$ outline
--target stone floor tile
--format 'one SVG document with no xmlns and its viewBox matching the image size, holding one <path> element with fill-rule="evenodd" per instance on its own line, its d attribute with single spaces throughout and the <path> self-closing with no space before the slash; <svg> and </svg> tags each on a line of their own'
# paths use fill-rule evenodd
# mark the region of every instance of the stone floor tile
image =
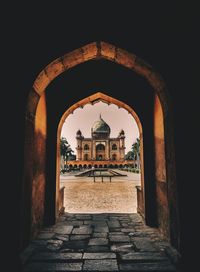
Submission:
<svg viewBox="0 0 200 272">
<path fill-rule="evenodd" d="M 91 220 L 92 218 L 92 216 L 90 215 L 83 214 L 81 215 L 75 215 L 75 218 L 79 220 Z"/>
<path fill-rule="evenodd" d="M 176 269 L 173 265 L 168 262 L 167 263 L 163 262 L 158 262 L 160 263 L 123 263 L 119 265 L 120 271 L 129 271 L 134 272 L 132 271 L 141 272 L 150 272 L 148 271 L 155 272 L 175 272 L 176 270 Z"/>
<path fill-rule="evenodd" d="M 167 255 L 156 252 L 129 252 L 127 253 L 120 253 L 120 258 L 124 261 L 142 262 L 151 262 L 162 261 L 166 261 L 168 260 Z"/>
<path fill-rule="evenodd" d="M 120 231 L 112 232 L 110 230 L 109 235 L 109 236 L 112 235 L 124 235 L 124 233 Z"/>
<path fill-rule="evenodd" d="M 89 241 L 88 245 L 90 246 L 97 245 L 107 245 L 108 243 L 108 239 L 104 238 L 91 238 Z"/>
<path fill-rule="evenodd" d="M 99 233 L 105 232 L 103 233 L 108 232 L 109 232 L 109 230 L 107 226 L 105 227 L 95 226 L 94 231 L 95 232 L 101 232 Z"/>
<path fill-rule="evenodd" d="M 48 240 L 46 248 L 52 251 L 58 251 L 61 247 L 63 243 L 63 241 L 59 240 Z"/>
<path fill-rule="evenodd" d="M 130 242 L 130 237 L 123 235 L 109 235 L 109 238 L 110 242 Z"/>
<path fill-rule="evenodd" d="M 25 258 L 21 257 L 25 272 L 31 271 L 34 272 L 50 271 L 54 272 L 63 271 L 121 271 L 144 272 L 150 271 L 159 272 L 176 271 L 171 260 L 176 262 L 177 256 L 174 257 L 174 252 L 167 253 L 167 248 L 171 248 L 169 244 L 160 237 L 157 229 L 145 226 L 139 214 L 70 214 L 66 213 L 56 225 L 44 228 L 39 234 L 37 238 L 30 243 L 32 250 L 28 250 L 28 254 L 24 252 Z"/>
<path fill-rule="evenodd" d="M 65 225 L 68 226 L 72 226 L 76 227 L 77 225 L 77 227 L 83 225 L 83 221 L 79 220 L 68 220 L 70 221 L 66 221 Z"/>
<path fill-rule="evenodd" d="M 121 232 L 128 233 L 132 232 L 133 234 L 135 232 L 135 228 L 131 228 L 127 227 L 129 228 L 123 228 L 122 227 Z"/>
<path fill-rule="evenodd" d="M 92 225 L 94 221 L 92 220 L 84 220 L 83 223 L 85 225 Z"/>
<path fill-rule="evenodd" d="M 74 228 L 72 232 L 72 234 L 86 234 L 87 235 L 92 233 L 92 228 L 89 226 L 88 226 L 84 225 L 86 226 L 81 226 L 78 228 Z"/>
<path fill-rule="evenodd" d="M 88 246 L 85 251 L 86 252 L 96 253 L 103 252 L 110 252 L 110 247 L 108 246 Z"/>
<path fill-rule="evenodd" d="M 88 242 L 84 240 L 79 240 L 81 241 L 72 241 L 64 242 L 60 251 L 63 252 L 68 252 L 69 250 L 75 252 L 82 252 L 86 249 Z"/>
<path fill-rule="evenodd" d="M 121 228 L 109 228 L 109 232 L 121 232 Z"/>
<path fill-rule="evenodd" d="M 54 230 L 56 234 L 70 234 L 72 232 L 73 226 L 67 226 L 63 225 L 65 226 L 60 226 L 55 228 Z"/>
<path fill-rule="evenodd" d="M 129 244 L 113 244 L 111 247 L 111 251 L 116 252 L 135 252 L 133 244 L 127 243 Z"/>
<path fill-rule="evenodd" d="M 157 251 L 157 250 L 153 242 L 153 240 L 152 242 L 149 238 L 139 237 L 132 237 L 131 239 L 138 250 L 143 251 L 148 251 L 153 252 Z"/>
<path fill-rule="evenodd" d="M 60 252 L 54 253 L 48 253 L 44 252 L 46 253 L 38 253 L 32 256 L 31 259 L 33 261 L 49 261 L 49 262 L 57 260 L 58 261 L 64 261 L 73 259 L 74 260 L 81 260 L 82 258 L 82 253 L 58 253 Z"/>
<path fill-rule="evenodd" d="M 83 267 L 83 271 L 118 271 L 118 268 L 117 261 L 113 259 L 108 259 L 110 260 L 85 260 Z"/>
<path fill-rule="evenodd" d="M 25 267 L 24 272 L 32 271 L 33 272 L 45 272 L 49 271 L 56 272 L 65 271 L 63 272 L 74 271 L 82 271 L 82 262 L 74 263 L 52 263 L 42 262 L 38 263 L 37 262 L 33 263 L 28 263 Z"/>
<path fill-rule="evenodd" d="M 84 253 L 83 258 L 84 259 L 96 259 L 94 260 L 101 259 L 116 259 L 116 255 L 115 253 L 107 252 L 103 252 L 101 253 Z"/>
<path fill-rule="evenodd" d="M 90 237 L 90 235 L 70 235 L 70 240 L 74 241 L 75 240 L 83 240 L 91 238 Z"/>
<path fill-rule="evenodd" d="M 98 232 L 94 232 L 92 235 L 93 238 L 107 238 L 108 234 L 107 232 L 105 233 Z"/>
<path fill-rule="evenodd" d="M 63 241 L 68 241 L 69 239 L 69 235 L 56 235 L 52 238 L 57 239 Z"/>
<path fill-rule="evenodd" d="M 108 221 L 107 223 L 110 229 L 111 228 L 119 228 L 121 226 L 118 220 L 110 220 L 112 221 Z"/>
</svg>

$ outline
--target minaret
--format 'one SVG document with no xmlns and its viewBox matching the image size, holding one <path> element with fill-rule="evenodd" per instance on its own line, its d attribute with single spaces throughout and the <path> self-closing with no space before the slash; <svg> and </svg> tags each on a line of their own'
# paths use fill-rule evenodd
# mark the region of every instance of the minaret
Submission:
<svg viewBox="0 0 200 272">
<path fill-rule="evenodd" d="M 81 131 L 79 129 L 76 134 L 77 144 L 76 151 L 77 149 L 77 159 L 75 159 L 79 161 L 82 160 L 82 141 L 84 137 L 83 136 Z"/>
<path fill-rule="evenodd" d="M 120 160 L 124 160 L 125 154 L 125 135 L 124 130 L 121 130 L 118 137 L 120 139 L 119 144 L 120 159 Z"/>
</svg>

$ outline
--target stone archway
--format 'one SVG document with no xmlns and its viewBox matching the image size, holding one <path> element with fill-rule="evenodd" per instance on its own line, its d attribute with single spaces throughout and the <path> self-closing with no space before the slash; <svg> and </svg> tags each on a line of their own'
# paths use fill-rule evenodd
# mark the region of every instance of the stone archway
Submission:
<svg viewBox="0 0 200 272">
<path fill-rule="evenodd" d="M 60 74 L 77 65 L 93 59 L 105 59 L 121 65 L 135 72 L 146 79 L 153 88 L 156 94 L 154 110 L 154 119 L 155 161 L 156 166 L 155 171 L 158 209 L 159 215 L 159 225 L 161 230 L 170 241 L 178 248 L 179 246 L 179 218 L 177 202 L 177 196 L 175 166 L 175 155 L 173 139 L 173 127 L 172 123 L 170 103 L 166 86 L 160 75 L 149 65 L 135 55 L 128 52 L 106 42 L 94 42 L 73 51 L 55 60 L 43 69 L 36 79 L 29 94 L 26 115 L 25 163 L 24 176 L 22 190 L 22 207 L 21 220 L 22 224 L 21 233 L 21 246 L 24 247 L 32 236 L 36 233 L 39 227 L 43 224 L 45 199 L 44 194 L 44 190 L 46 182 L 45 167 L 45 160 L 46 158 L 45 149 L 47 133 L 46 127 L 45 90 L 50 83 Z M 58 209 L 59 197 L 57 184 L 54 209 L 52 212 L 55 220 L 58 215 Z M 145 210 L 148 206 L 149 205 L 145 205 Z M 72 113 L 74 108 L 71 108 Z"/>
</svg>

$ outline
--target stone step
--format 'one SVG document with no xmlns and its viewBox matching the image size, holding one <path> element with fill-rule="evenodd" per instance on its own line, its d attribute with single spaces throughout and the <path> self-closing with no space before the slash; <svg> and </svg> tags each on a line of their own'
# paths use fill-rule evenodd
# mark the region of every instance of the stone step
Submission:
<svg viewBox="0 0 200 272">
<path fill-rule="evenodd" d="M 38 263 L 28 263 L 25 267 L 23 272 L 49 272 L 47 271 L 54 272 L 59 272 L 78 271 L 82 271 L 82 267 L 83 263 L 82 262 L 74 263 L 52 263 L 40 262 Z"/>
<path fill-rule="evenodd" d="M 176 270 L 175 266 L 174 266 L 168 262 L 157 263 L 153 263 L 149 262 L 150 263 L 124 263 L 119 265 L 120 271 L 138 272 L 172 272 L 176 272 Z"/>
</svg>

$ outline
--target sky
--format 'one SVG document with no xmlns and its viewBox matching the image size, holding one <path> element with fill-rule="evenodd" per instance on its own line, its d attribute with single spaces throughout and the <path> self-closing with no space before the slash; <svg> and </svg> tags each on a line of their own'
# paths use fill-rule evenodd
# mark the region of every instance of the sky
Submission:
<svg viewBox="0 0 200 272">
<path fill-rule="evenodd" d="M 126 145 L 125 153 L 131 150 L 131 145 L 135 142 L 136 138 L 139 138 L 139 130 L 136 122 L 132 115 L 128 113 L 125 109 L 121 108 L 119 109 L 117 105 L 112 104 L 108 105 L 100 101 L 94 105 L 88 104 L 85 105 L 84 108 L 78 108 L 71 114 L 67 117 L 63 125 L 61 132 L 61 137 L 65 137 L 76 155 L 76 132 L 80 129 L 82 133 L 85 138 L 91 138 L 91 128 L 95 121 L 99 120 L 100 113 L 103 120 L 110 126 L 111 132 L 110 137 L 115 138 L 117 137 L 121 129 L 123 129 L 125 133 L 125 147 Z"/>
</svg>

